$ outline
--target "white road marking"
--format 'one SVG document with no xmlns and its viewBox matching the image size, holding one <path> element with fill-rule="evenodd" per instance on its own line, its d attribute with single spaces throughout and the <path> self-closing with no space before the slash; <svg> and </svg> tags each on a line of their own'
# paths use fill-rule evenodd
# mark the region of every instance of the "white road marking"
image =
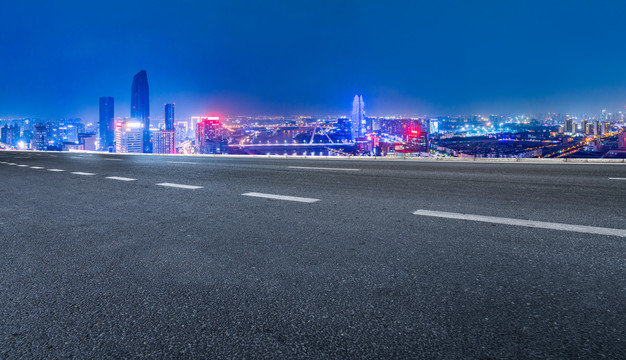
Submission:
<svg viewBox="0 0 626 360">
<path fill-rule="evenodd" d="M 626 180 L 626 178 L 619 178 L 609 177 L 610 180 Z"/>
<path fill-rule="evenodd" d="M 187 185 L 183 184 L 167 183 L 160 183 L 155 185 L 159 186 L 172 187 L 176 188 L 191 189 L 197 189 L 204 188 L 201 186 Z"/>
<path fill-rule="evenodd" d="M 44 169 L 44 167 L 34 166 L 29 167 L 32 169 Z"/>
<path fill-rule="evenodd" d="M 7 165 L 18 165 L 15 163 L 7 163 Z"/>
<path fill-rule="evenodd" d="M 66 170 L 58 169 L 48 169 L 48 171 L 55 172 L 63 172 Z"/>
<path fill-rule="evenodd" d="M 28 165 L 20 164 L 21 165 L 16 165 L 19 167 L 28 167 Z"/>
<path fill-rule="evenodd" d="M 177 161 L 167 161 L 167 163 L 182 164 L 197 164 L 197 162 L 193 162 Z"/>
<path fill-rule="evenodd" d="M 245 196 L 258 197 L 263 198 L 281 200 L 301 202 L 308 203 L 313 203 L 321 200 L 319 199 L 288 196 L 271 194 L 252 192 L 249 193 L 245 193 L 241 195 Z"/>
<path fill-rule="evenodd" d="M 109 176 L 111 177 L 105 177 L 108 179 L 123 181 L 134 181 L 137 180 L 133 178 L 121 177 L 113 176 Z"/>
<path fill-rule="evenodd" d="M 71 174 L 87 176 L 91 176 L 96 175 L 95 173 L 79 172 L 71 172 Z"/>
<path fill-rule="evenodd" d="M 336 168 L 318 167 L 314 167 L 294 166 L 288 166 L 288 168 L 293 169 L 298 169 L 317 170 L 325 170 L 344 171 L 359 171 L 362 169 L 350 168 Z"/>
<path fill-rule="evenodd" d="M 592 234 L 607 235 L 611 236 L 626 237 L 626 229 L 619 229 L 598 227 L 546 222 L 508 218 L 476 215 L 457 213 L 435 211 L 423 210 L 418 210 L 413 213 L 415 215 L 453 219 L 492 223 L 507 225 L 520 226 L 545 229 L 576 232 Z"/>
<path fill-rule="evenodd" d="M 112 158 L 104 158 L 104 160 L 115 161 L 122 161 L 122 159 Z"/>
</svg>

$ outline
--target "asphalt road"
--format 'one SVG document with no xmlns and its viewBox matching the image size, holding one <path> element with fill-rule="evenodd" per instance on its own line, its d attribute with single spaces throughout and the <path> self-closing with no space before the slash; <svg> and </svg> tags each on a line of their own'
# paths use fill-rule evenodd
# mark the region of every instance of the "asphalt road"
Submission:
<svg viewBox="0 0 626 360">
<path fill-rule="evenodd" d="M 626 165 L 426 162 L 126 156 L 62 153 L 0 152 L 0 358 L 351 358 L 368 359 L 391 358 L 447 359 L 464 358 L 626 358 Z M 535 221 L 526 227 L 515 224 L 521 220 Z"/>
</svg>

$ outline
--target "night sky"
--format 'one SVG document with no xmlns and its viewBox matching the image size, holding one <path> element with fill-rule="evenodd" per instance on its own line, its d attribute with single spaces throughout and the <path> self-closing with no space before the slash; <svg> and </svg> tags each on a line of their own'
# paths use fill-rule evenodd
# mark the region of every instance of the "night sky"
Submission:
<svg viewBox="0 0 626 360">
<path fill-rule="evenodd" d="M 349 114 L 353 94 L 363 94 L 368 114 L 440 115 L 461 113 L 576 112 L 598 113 L 603 107 L 613 112 L 623 110 L 626 103 L 626 1 L 506 1 L 408 1 L 276 0 L 242 1 L 7 1 L 3 2 L 0 23 L 0 118 L 28 116 L 45 118 L 76 117 L 96 121 L 99 96 L 114 96 L 116 116 L 129 116 L 130 90 L 133 75 L 144 68 L 149 76 L 152 119 L 163 117 L 163 103 L 175 101 L 177 119 L 211 112 L 234 115 L 275 114 Z"/>
</svg>

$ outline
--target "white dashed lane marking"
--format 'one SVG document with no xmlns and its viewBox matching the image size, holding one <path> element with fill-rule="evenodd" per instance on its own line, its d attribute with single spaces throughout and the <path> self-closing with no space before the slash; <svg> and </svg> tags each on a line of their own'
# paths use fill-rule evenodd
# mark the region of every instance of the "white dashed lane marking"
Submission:
<svg viewBox="0 0 626 360">
<path fill-rule="evenodd" d="M 16 165 L 19 167 L 28 167 L 28 165 L 20 164 L 21 165 Z"/>
<path fill-rule="evenodd" d="M 609 177 L 609 180 L 626 180 L 626 178 L 621 178 Z"/>
<path fill-rule="evenodd" d="M 170 187 L 186 189 L 200 189 L 204 187 L 200 186 L 188 185 L 183 184 L 167 183 L 160 183 L 155 185 L 159 186 Z"/>
<path fill-rule="evenodd" d="M 48 169 L 48 171 L 55 172 L 63 172 L 66 170 L 58 169 Z"/>
<path fill-rule="evenodd" d="M 315 170 L 321 170 L 340 171 L 359 171 L 362 169 L 350 168 L 337 168 L 317 167 L 313 167 L 295 166 L 288 166 L 288 168 L 293 169 Z"/>
<path fill-rule="evenodd" d="M 297 202 L 312 203 L 320 201 L 319 199 L 299 197 L 271 194 L 252 192 L 248 193 L 245 193 L 241 195 L 246 196 L 264 198 L 278 200 L 293 201 Z"/>
<path fill-rule="evenodd" d="M 34 166 L 29 167 L 32 169 L 44 169 L 44 167 Z"/>
<path fill-rule="evenodd" d="M 423 210 L 417 210 L 412 214 L 423 216 L 472 221 L 518 226 L 564 231 L 614 236 L 622 237 L 626 237 L 626 229 L 619 229 L 587 226 L 567 224 L 547 222 L 508 218 L 476 215 L 457 213 L 435 211 Z"/>
<path fill-rule="evenodd" d="M 122 159 L 112 158 L 104 158 L 104 160 L 115 161 L 122 161 Z"/>
<path fill-rule="evenodd" d="M 95 173 L 81 172 L 71 172 L 71 174 L 86 176 L 91 176 L 96 175 Z"/>
<path fill-rule="evenodd" d="M 121 177 L 113 176 L 109 176 L 111 177 L 105 177 L 108 179 L 122 181 L 127 181 L 125 182 L 134 181 L 137 180 L 133 178 Z"/>
</svg>

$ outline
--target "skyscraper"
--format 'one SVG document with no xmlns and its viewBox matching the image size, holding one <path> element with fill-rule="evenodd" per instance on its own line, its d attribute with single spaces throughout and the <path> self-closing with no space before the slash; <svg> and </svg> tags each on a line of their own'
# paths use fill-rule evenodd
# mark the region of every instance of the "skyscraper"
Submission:
<svg viewBox="0 0 626 360">
<path fill-rule="evenodd" d="M 115 139 L 114 134 L 114 97 L 101 97 L 99 100 L 99 148 L 98 150 L 110 152 L 114 151 L 114 143 Z"/>
<path fill-rule="evenodd" d="M 364 136 L 365 130 L 364 102 L 362 96 L 355 95 L 353 102 L 352 115 L 351 114 L 352 132 L 352 139 L 354 140 L 358 137 Z"/>
<path fill-rule="evenodd" d="M 165 130 L 174 130 L 174 105 L 176 104 L 165 104 Z"/>
<path fill-rule="evenodd" d="M 148 85 L 147 74 L 145 70 L 142 70 L 134 76 L 131 89 L 131 120 L 139 122 L 143 125 L 143 152 L 148 153 L 152 152 L 150 132 L 150 120 L 149 97 L 149 89 Z"/>
</svg>

